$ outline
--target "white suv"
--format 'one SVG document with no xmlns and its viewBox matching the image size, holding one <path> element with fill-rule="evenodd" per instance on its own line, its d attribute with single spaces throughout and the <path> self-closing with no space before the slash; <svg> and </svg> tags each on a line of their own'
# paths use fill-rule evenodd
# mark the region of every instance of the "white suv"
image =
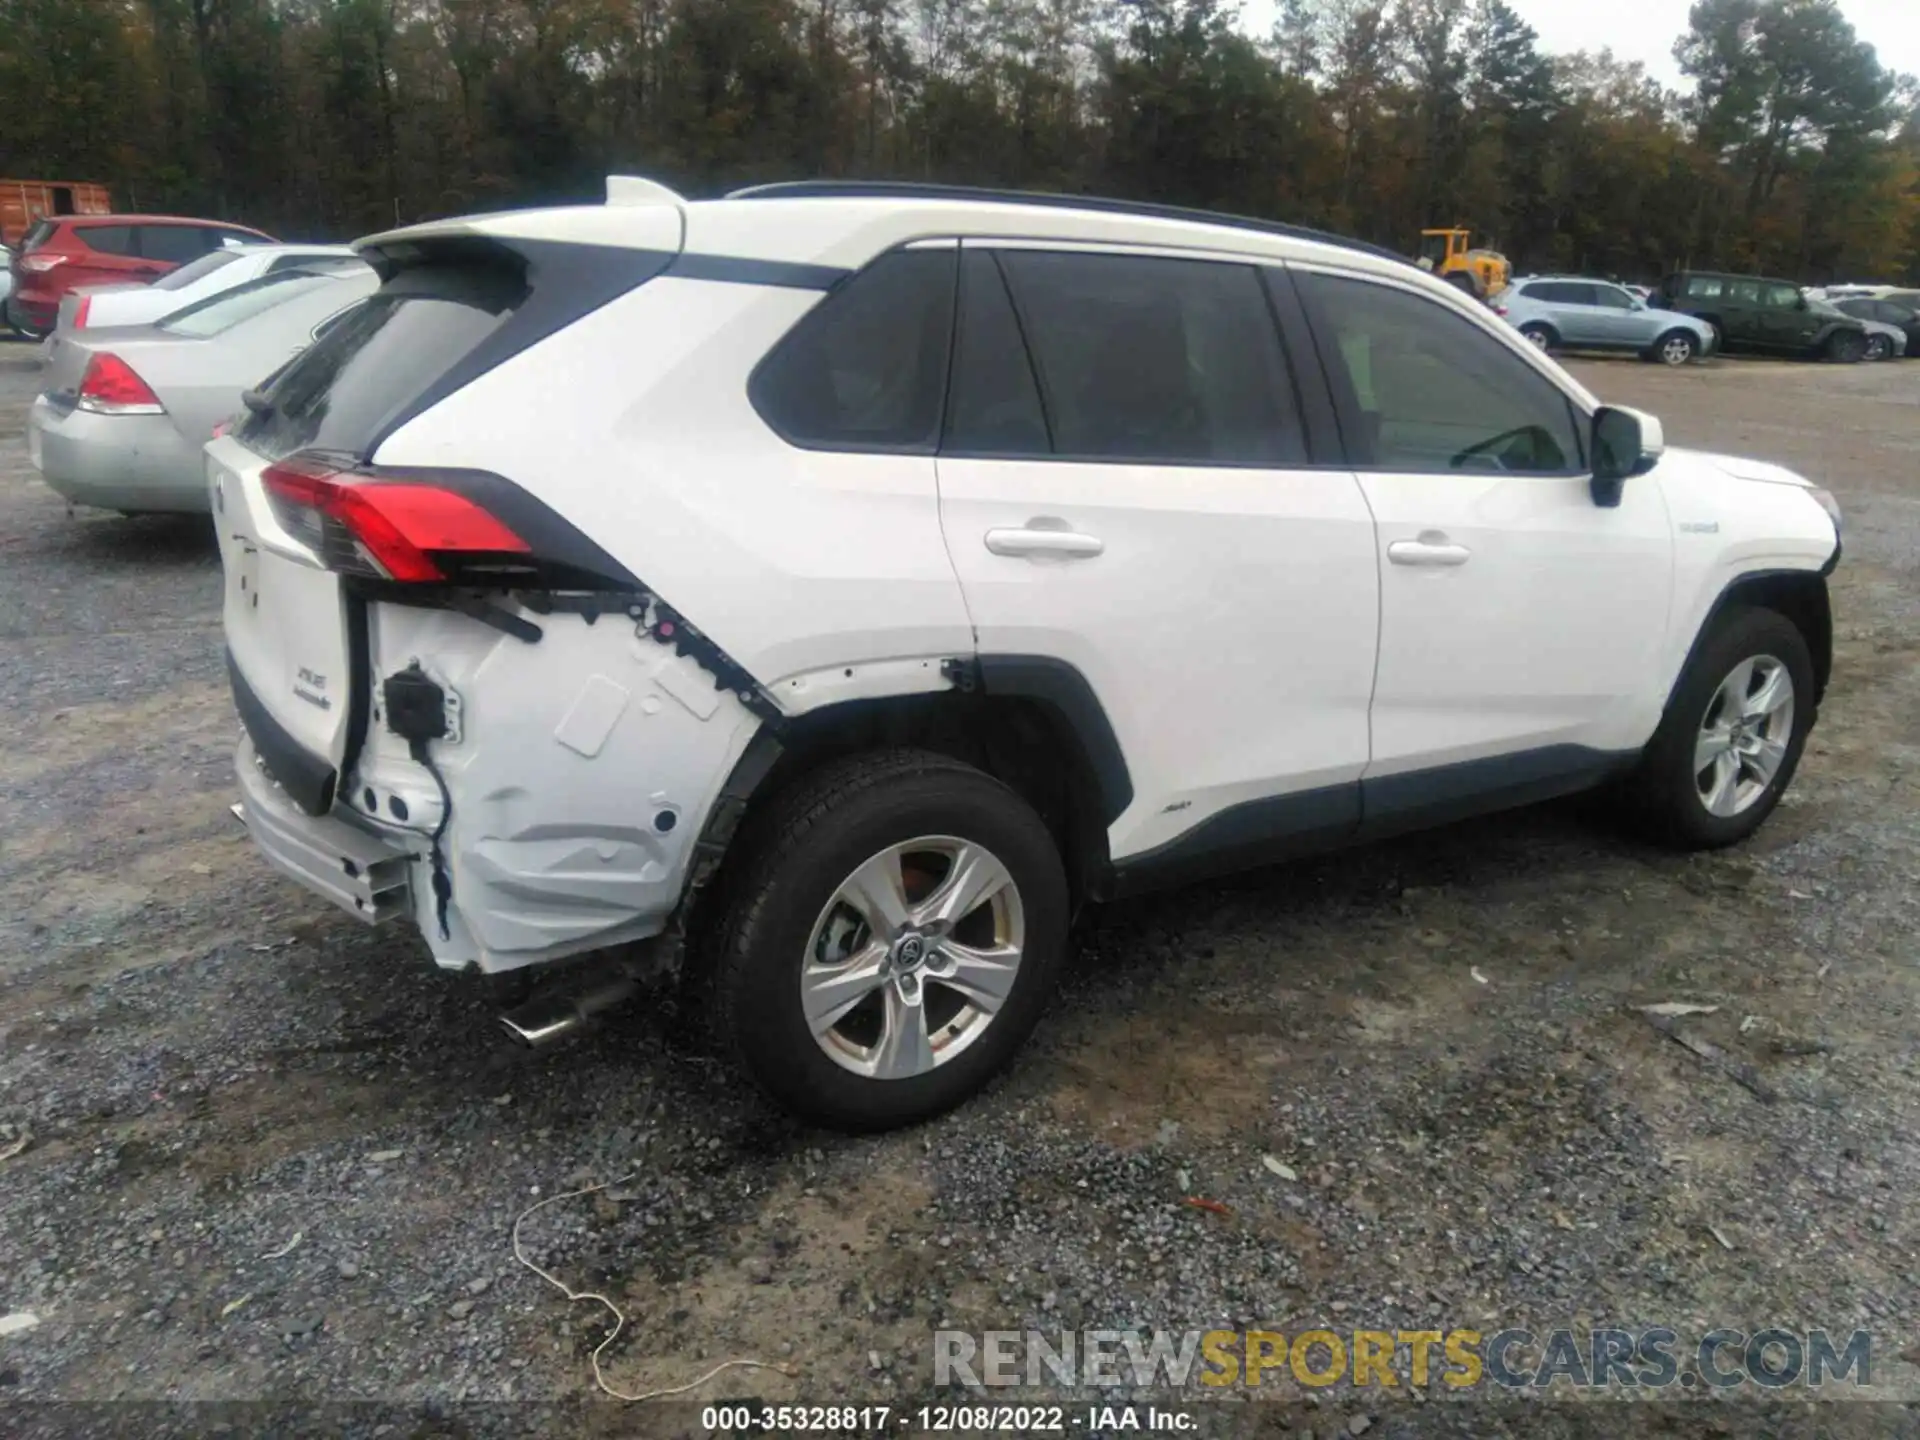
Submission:
<svg viewBox="0 0 1920 1440">
<path fill-rule="evenodd" d="M 1602 404 L 1484 308 L 1389 253 L 1280 225 L 1093 200 L 871 184 L 777 185 L 692 204 L 647 181 L 615 178 L 607 204 L 432 222 L 361 241 L 384 286 L 288 367 L 207 455 L 226 576 L 225 628 L 242 741 L 239 812 L 271 863 L 368 921 L 412 921 L 441 967 L 503 972 L 598 952 L 506 1020 L 536 1042 L 625 993 L 642 963 L 670 963 L 748 1073 L 795 1112 L 846 1128 L 897 1125 L 954 1104 L 1002 1066 L 1037 1021 L 1081 903 L 1611 782 L 1661 834 L 1690 847 L 1737 842 L 1763 822 L 1795 769 L 1831 665 L 1826 577 L 1840 554 L 1832 498 L 1774 465 L 1663 449 L 1656 421 Z"/>
</svg>

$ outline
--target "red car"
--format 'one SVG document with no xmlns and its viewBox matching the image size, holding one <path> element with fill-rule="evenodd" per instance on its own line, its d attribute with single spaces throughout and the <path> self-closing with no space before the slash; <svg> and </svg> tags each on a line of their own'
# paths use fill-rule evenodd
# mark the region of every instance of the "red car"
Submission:
<svg viewBox="0 0 1920 1440">
<path fill-rule="evenodd" d="M 155 215 L 73 216 L 43 217 L 26 234 L 12 260 L 13 288 L 7 303 L 7 318 L 14 328 L 30 338 L 40 338 L 54 327 L 61 298 L 77 287 L 110 284 L 146 284 L 188 262 L 227 244 L 275 243 L 273 237 L 249 227 L 223 222 Z"/>
</svg>

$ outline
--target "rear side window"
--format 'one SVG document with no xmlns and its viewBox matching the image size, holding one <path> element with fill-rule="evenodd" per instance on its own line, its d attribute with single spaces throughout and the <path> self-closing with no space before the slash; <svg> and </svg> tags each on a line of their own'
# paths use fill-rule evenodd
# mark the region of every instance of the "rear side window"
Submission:
<svg viewBox="0 0 1920 1440">
<path fill-rule="evenodd" d="M 134 227 L 121 225 L 92 225 L 77 227 L 76 232 L 83 243 L 91 250 L 98 253 L 126 256 L 135 255 Z"/>
<path fill-rule="evenodd" d="M 188 286 L 239 258 L 237 254 L 229 251 L 216 251 L 205 255 L 168 273 L 157 281 L 152 288 L 159 290 L 178 290 Z"/>
<path fill-rule="evenodd" d="M 1526 293 L 1529 298 L 1548 303 L 1573 304 L 1592 304 L 1591 287 L 1571 282 L 1537 282 L 1527 287 Z"/>
<path fill-rule="evenodd" d="M 198 227 L 185 225 L 148 225 L 140 227 L 141 254 L 145 257 L 179 264 L 202 256 L 211 248 L 209 241 L 211 233 Z"/>
<path fill-rule="evenodd" d="M 750 399 L 767 423 L 791 443 L 811 448 L 931 453 L 936 443 L 950 345 L 956 250 L 943 248 L 894 252 L 874 262 L 814 307 L 757 367 L 749 386 Z"/>
<path fill-rule="evenodd" d="M 316 275 L 290 274 L 257 279 L 190 305 L 165 317 L 157 327 L 169 332 L 197 338 L 210 337 L 322 285 L 334 283 L 331 279 Z"/>
<path fill-rule="evenodd" d="M 1225 262 L 1117 255 L 1008 250 L 1000 255 L 1039 375 L 1054 451 L 1058 456 L 1198 464 L 1272 465 L 1304 463 L 1303 437 L 1276 328 L 1257 272 L 1250 266 Z"/>
<path fill-rule="evenodd" d="M 380 291 L 329 323 L 319 338 L 280 373 L 267 392 L 268 405 L 249 415 L 235 435 L 250 448 L 271 459 L 310 447 L 365 456 L 393 421 L 509 320 L 529 294 L 521 271 L 509 265 L 447 263 L 407 268 L 387 281 Z"/>
</svg>

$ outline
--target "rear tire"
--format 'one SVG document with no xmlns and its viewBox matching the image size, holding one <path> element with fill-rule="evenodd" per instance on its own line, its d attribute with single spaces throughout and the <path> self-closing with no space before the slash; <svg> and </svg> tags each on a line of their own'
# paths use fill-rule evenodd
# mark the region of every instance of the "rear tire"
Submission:
<svg viewBox="0 0 1920 1440">
<path fill-rule="evenodd" d="M 1551 327 L 1541 322 L 1529 322 L 1520 327 L 1520 333 L 1531 344 L 1543 353 L 1550 353 L 1558 343 L 1559 337 Z"/>
<path fill-rule="evenodd" d="M 1863 359 L 1869 362 L 1879 362 L 1888 359 L 1892 352 L 1891 343 L 1887 337 L 1880 335 L 1873 335 L 1869 337 Z"/>
<path fill-rule="evenodd" d="M 1745 840 L 1763 824 L 1793 777 L 1815 714 L 1813 663 L 1803 635 L 1790 620 L 1773 610 L 1741 605 L 1722 614 L 1697 648 L 1672 695 L 1661 724 L 1622 789 L 1629 813 L 1652 839 L 1684 850 L 1719 848 Z"/>
<path fill-rule="evenodd" d="M 1830 337 L 1825 346 L 1826 358 L 1836 363 L 1851 364 L 1858 363 L 1866 357 L 1868 346 L 1867 337 L 1857 332 L 1841 331 Z"/>
<path fill-rule="evenodd" d="M 749 826 L 728 869 L 700 977 L 711 1033 L 774 1103 L 811 1122 L 846 1130 L 878 1131 L 926 1119 L 968 1098 L 1002 1068 L 1030 1034 L 1050 996 L 1065 949 L 1070 903 L 1064 870 L 1052 835 L 1028 803 L 1003 783 L 972 767 L 933 753 L 909 750 L 865 754 L 829 763 L 779 796 Z"/>
</svg>

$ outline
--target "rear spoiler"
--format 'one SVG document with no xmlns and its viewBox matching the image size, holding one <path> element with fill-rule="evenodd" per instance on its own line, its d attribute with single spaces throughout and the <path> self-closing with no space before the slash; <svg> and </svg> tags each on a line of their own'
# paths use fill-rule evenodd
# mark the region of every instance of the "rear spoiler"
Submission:
<svg viewBox="0 0 1920 1440">
<path fill-rule="evenodd" d="M 685 199 L 666 186 L 640 176 L 609 175 L 604 205 L 538 208 L 494 212 L 429 221 L 370 235 L 354 242 L 352 248 L 384 275 L 405 267 L 426 249 L 446 249 L 446 242 L 494 244 L 517 250 L 520 242 L 553 242 L 677 253 L 684 247 L 687 215 Z"/>
</svg>

